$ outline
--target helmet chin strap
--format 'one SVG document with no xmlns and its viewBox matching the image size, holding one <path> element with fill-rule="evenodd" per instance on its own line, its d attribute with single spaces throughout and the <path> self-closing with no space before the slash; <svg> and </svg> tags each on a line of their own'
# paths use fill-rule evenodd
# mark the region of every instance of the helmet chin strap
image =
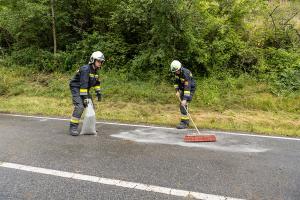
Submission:
<svg viewBox="0 0 300 200">
<path fill-rule="evenodd" d="M 92 65 L 95 70 L 101 69 L 101 65 L 98 67 L 95 66 L 95 63 L 92 64 Z"/>
</svg>

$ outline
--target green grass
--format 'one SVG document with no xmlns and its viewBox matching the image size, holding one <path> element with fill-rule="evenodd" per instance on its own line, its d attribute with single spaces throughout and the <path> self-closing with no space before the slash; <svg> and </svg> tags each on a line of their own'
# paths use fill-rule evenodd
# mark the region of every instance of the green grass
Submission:
<svg viewBox="0 0 300 200">
<path fill-rule="evenodd" d="M 292 136 L 300 136 L 300 97 L 299 93 L 292 93 L 287 96 L 274 96 L 271 92 L 270 87 L 265 83 L 261 83 L 246 75 L 235 78 L 225 76 L 221 78 L 204 78 L 197 80 L 197 92 L 191 105 L 191 113 L 199 128 L 252 132 L 264 134 Z M 173 126 L 178 123 L 179 117 L 178 103 L 174 93 L 172 83 L 156 81 L 132 81 L 128 82 L 121 74 L 110 72 L 101 73 L 104 98 L 102 102 L 96 103 L 97 119 L 138 123 L 157 124 L 169 126 Z M 0 112 L 4 112 L 69 117 L 73 109 L 70 92 L 68 86 L 68 82 L 72 75 L 59 73 L 46 74 L 20 67 L 10 68 L 0 67 Z"/>
</svg>

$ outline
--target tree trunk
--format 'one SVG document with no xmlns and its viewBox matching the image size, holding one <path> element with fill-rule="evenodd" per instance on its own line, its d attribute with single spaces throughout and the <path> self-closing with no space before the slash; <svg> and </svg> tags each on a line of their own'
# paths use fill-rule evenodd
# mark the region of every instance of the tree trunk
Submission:
<svg viewBox="0 0 300 200">
<path fill-rule="evenodd" d="M 56 34 L 55 21 L 55 17 L 54 8 L 55 0 L 51 0 L 51 4 L 52 18 L 52 24 L 53 36 L 54 52 L 54 56 L 56 53 L 57 48 L 56 39 Z"/>
</svg>

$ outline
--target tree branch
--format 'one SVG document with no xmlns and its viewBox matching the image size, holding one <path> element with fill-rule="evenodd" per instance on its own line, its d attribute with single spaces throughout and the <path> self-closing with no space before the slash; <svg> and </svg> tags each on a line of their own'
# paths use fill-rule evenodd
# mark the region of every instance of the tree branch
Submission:
<svg viewBox="0 0 300 200">
<path fill-rule="evenodd" d="M 278 4 L 269 15 L 271 17 L 273 24 L 273 25 L 275 29 L 276 32 L 277 29 L 274 18 L 273 19 L 273 15 L 276 10 L 279 6 Z"/>
<path fill-rule="evenodd" d="M 295 14 L 291 16 L 293 17 L 291 17 L 287 20 L 286 21 L 284 24 L 284 25 L 288 25 L 286 24 L 291 20 L 297 15 L 298 15 L 300 11 L 295 12 L 297 13 L 293 13 Z"/>
<path fill-rule="evenodd" d="M 271 17 L 274 28 L 275 36 L 275 41 L 277 37 L 276 31 L 277 33 L 277 29 L 274 18 L 273 19 L 273 15 L 276 10 L 279 6 L 278 4 L 269 15 Z"/>
</svg>

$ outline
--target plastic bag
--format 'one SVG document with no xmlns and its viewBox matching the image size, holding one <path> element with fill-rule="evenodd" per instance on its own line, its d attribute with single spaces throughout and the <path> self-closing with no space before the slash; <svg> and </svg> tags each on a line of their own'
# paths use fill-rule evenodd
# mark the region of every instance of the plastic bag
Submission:
<svg viewBox="0 0 300 200">
<path fill-rule="evenodd" d="M 90 99 L 88 99 L 88 104 L 85 110 L 85 113 L 82 127 L 80 135 L 95 135 L 97 134 L 96 129 L 96 119 L 95 112 L 93 106 L 92 100 Z"/>
</svg>

